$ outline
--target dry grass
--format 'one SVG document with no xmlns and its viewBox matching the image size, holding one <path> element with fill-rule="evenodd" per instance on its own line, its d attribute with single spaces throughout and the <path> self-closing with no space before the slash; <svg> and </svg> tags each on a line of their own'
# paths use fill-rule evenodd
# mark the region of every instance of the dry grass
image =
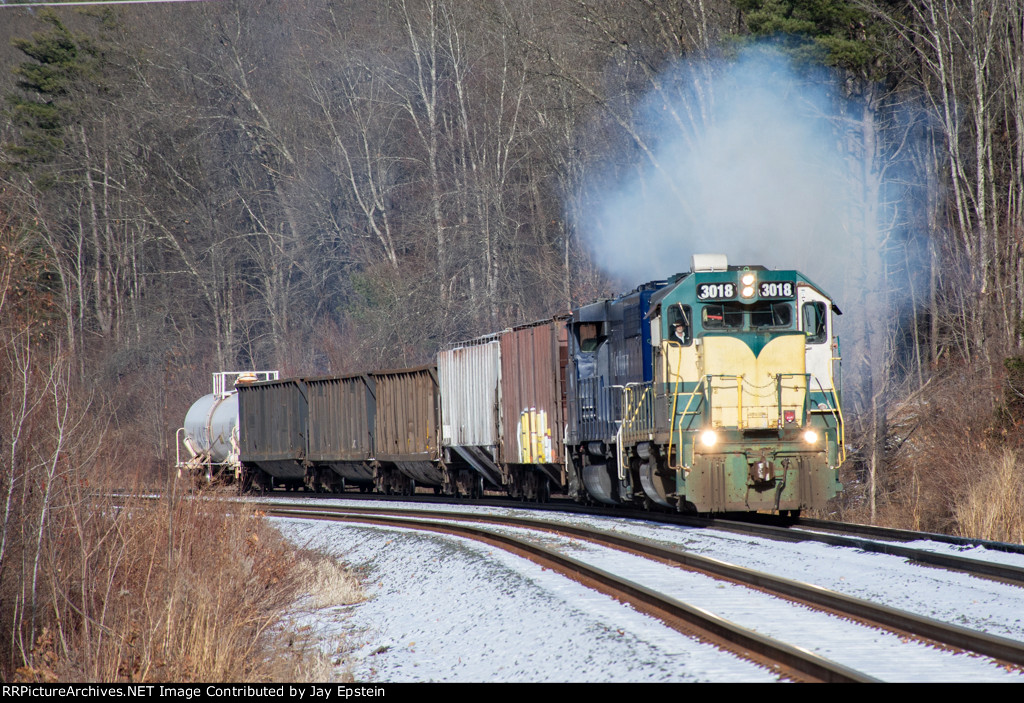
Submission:
<svg viewBox="0 0 1024 703">
<path fill-rule="evenodd" d="M 330 681 L 350 682 L 354 680 L 348 660 L 350 650 L 345 637 L 325 635 L 323 625 L 327 620 L 344 618 L 338 609 L 364 601 L 366 596 L 358 579 L 333 558 L 312 552 L 298 551 L 294 573 L 299 582 L 302 596 L 294 605 L 278 638 L 277 653 L 273 674 L 275 679 L 285 681 L 325 682 Z"/>
<path fill-rule="evenodd" d="M 332 558 L 316 554 L 303 554 L 297 570 L 303 591 L 308 594 L 311 609 L 317 610 L 362 602 L 365 598 L 360 582 L 353 574 Z"/>
<path fill-rule="evenodd" d="M 240 504 L 214 500 L 165 499 L 157 502 L 133 501 L 119 508 L 111 502 L 96 503 L 91 510 L 62 515 L 50 528 L 56 530 L 49 559 L 56 568 L 45 571 L 46 606 L 55 616 L 36 619 L 37 630 L 15 674 L 16 679 L 38 681 L 119 681 L 146 682 L 320 680 L 327 677 L 334 652 L 323 653 L 312 630 L 296 631 L 293 618 L 298 609 L 318 608 L 361 600 L 358 583 L 331 560 L 298 553 L 258 514 Z M 312 606 L 305 603 L 307 594 L 316 594 Z"/>
<path fill-rule="evenodd" d="M 1024 543 L 1024 466 L 1018 453 L 1005 449 L 1002 454 L 978 464 L 974 478 L 954 497 L 953 512 L 956 519 L 958 534 L 997 541 Z"/>
<path fill-rule="evenodd" d="M 992 399 L 1000 397 L 1000 379 L 993 379 L 981 369 L 958 368 L 944 377 L 933 378 L 923 391 L 905 394 L 903 399 L 890 405 L 887 463 L 878 485 L 876 524 L 901 528 L 1024 543 L 1024 467 L 1022 461 L 1024 450 L 1020 445 L 1021 427 L 1008 423 L 994 410 Z M 847 466 L 842 477 L 846 490 L 836 503 L 832 517 L 853 522 L 871 522 L 866 482 L 853 466 Z M 858 437 L 852 435 L 850 445 L 858 446 Z"/>
</svg>

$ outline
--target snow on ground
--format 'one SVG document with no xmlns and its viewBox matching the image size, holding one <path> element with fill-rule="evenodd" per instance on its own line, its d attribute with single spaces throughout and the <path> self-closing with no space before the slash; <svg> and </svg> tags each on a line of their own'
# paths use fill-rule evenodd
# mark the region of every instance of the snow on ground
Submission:
<svg viewBox="0 0 1024 703">
<path fill-rule="evenodd" d="M 660 523 L 562 513 L 545 513 L 464 505 L 404 504 L 400 506 L 384 501 L 348 501 L 360 506 L 511 515 L 593 527 L 633 535 L 741 566 L 816 585 L 855 597 L 999 636 L 1024 641 L 1024 588 L 974 576 L 911 563 L 902 557 L 866 552 L 812 542 L 789 543 L 705 528 L 692 528 Z M 962 548 L 947 544 L 929 543 L 924 546 L 940 551 L 1024 566 L 1024 555 L 1008 554 L 982 548 Z"/>
<path fill-rule="evenodd" d="M 902 557 L 861 551 L 813 542 L 784 542 L 720 531 L 607 518 L 581 517 L 575 521 L 612 531 L 620 531 L 684 549 L 690 552 L 794 580 L 810 583 L 855 597 L 999 636 L 1024 641 L 1024 588 L 962 573 L 910 563 Z M 972 550 L 971 558 L 991 557 L 1004 563 L 1014 563 L 1006 557 L 1021 557 L 988 550 Z"/>
<path fill-rule="evenodd" d="M 355 680 L 385 682 L 621 682 L 774 681 L 777 677 L 766 670 L 677 633 L 656 620 L 502 550 L 468 540 L 378 527 L 362 527 L 283 519 L 274 522 L 292 542 L 345 559 L 363 575 L 369 599 L 361 604 L 335 611 L 331 618 L 320 617 L 325 642 L 346 628 L 351 632 L 349 646 L 356 650 L 351 665 Z"/>
<path fill-rule="evenodd" d="M 819 655 L 884 681 L 1009 681 L 1024 682 L 1024 678 L 1016 672 L 1006 672 L 995 662 L 983 657 L 965 656 L 875 629 L 758 591 L 698 573 L 680 569 L 608 548 L 598 547 L 568 538 L 557 538 L 564 543 L 561 553 L 575 552 L 574 556 L 601 569 L 623 576 L 760 633 L 807 649 Z M 527 535 L 528 531 L 500 528 L 503 533 Z M 543 540 L 550 548 L 556 540 L 544 536 Z"/>
<path fill-rule="evenodd" d="M 676 633 L 655 620 L 501 550 L 467 540 L 384 528 L 342 526 L 295 520 L 277 520 L 283 532 L 296 543 L 339 556 L 364 572 L 371 600 L 342 612 L 332 625 L 356 630 L 354 674 L 358 680 L 400 681 L 773 681 L 769 672 Z M 683 546 L 695 552 L 831 587 L 825 581 L 863 591 L 867 583 L 882 595 L 871 599 L 882 603 L 915 592 L 917 606 L 940 595 L 921 585 L 921 572 L 934 571 L 934 585 L 947 584 L 938 609 L 947 610 L 959 600 L 967 627 L 987 623 L 997 630 L 1019 630 L 1022 589 L 966 577 L 968 585 L 948 589 L 949 572 L 922 569 L 891 557 L 872 569 L 866 566 L 879 557 L 812 543 L 792 545 L 721 533 L 611 519 L 564 517 Z M 588 560 L 601 559 L 600 567 L 633 575 L 644 573 L 644 582 L 734 619 L 756 616 L 756 627 L 765 634 L 802 638 L 810 631 L 821 635 L 814 648 L 820 653 L 887 680 L 1021 680 L 1016 672 L 1004 672 L 982 658 L 971 661 L 919 645 L 909 654 L 895 636 L 883 635 L 819 613 L 793 613 L 793 605 L 759 594 L 752 601 L 744 589 L 618 553 L 587 546 Z M 989 594 L 988 585 L 1011 590 Z"/>
</svg>

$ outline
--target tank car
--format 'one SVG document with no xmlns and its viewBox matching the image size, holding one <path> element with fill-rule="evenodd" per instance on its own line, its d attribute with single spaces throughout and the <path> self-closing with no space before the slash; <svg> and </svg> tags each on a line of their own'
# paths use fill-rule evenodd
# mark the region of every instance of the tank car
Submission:
<svg viewBox="0 0 1024 703">
<path fill-rule="evenodd" d="M 794 514 L 805 508 L 820 508 L 841 489 L 837 471 L 844 458 L 844 436 L 840 400 L 838 341 L 832 337 L 832 315 L 841 313 L 824 291 L 795 270 L 769 270 L 759 266 L 730 266 L 722 255 L 695 255 L 690 272 L 644 285 L 630 295 L 574 309 L 570 333 L 570 414 L 567 435 L 571 446 L 569 488 L 575 498 L 610 504 L 639 503 L 697 512 L 767 511 Z"/>
<path fill-rule="evenodd" d="M 212 392 L 202 397 L 191 406 L 186 415 L 183 427 L 178 429 L 176 439 L 176 467 L 180 476 L 186 473 L 207 482 L 220 478 L 234 480 L 239 478 L 241 467 L 239 459 L 238 410 L 237 386 L 264 380 L 277 379 L 278 371 L 235 371 L 212 373 Z M 182 459 L 182 447 L 187 451 L 188 459 Z"/>
</svg>

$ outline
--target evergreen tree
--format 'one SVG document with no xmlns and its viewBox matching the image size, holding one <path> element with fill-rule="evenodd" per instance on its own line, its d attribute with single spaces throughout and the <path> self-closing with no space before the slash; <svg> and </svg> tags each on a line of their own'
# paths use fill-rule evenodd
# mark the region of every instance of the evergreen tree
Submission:
<svg viewBox="0 0 1024 703">
<path fill-rule="evenodd" d="M 837 144 L 846 165 L 847 212 L 838 214 L 845 228 L 860 241 L 858 261 L 849 261 L 851 308 L 873 312 L 848 321 L 860 345 L 850 351 L 858 363 L 848 368 L 855 380 L 855 432 L 861 435 L 862 454 L 853 458 L 866 481 L 871 517 L 875 519 L 881 478 L 887 461 L 888 397 L 897 380 L 894 360 L 897 356 L 899 294 L 910 282 L 905 265 L 912 257 L 903 246 L 911 235 L 895 206 L 908 184 L 900 183 L 899 154 L 912 131 L 899 98 L 893 53 L 887 51 L 887 26 L 865 10 L 862 4 L 846 0 L 735 0 L 751 38 L 770 39 L 797 64 L 813 73 L 813 66 L 827 66 L 843 88 L 837 98 L 833 127 Z"/>
<path fill-rule="evenodd" d="M 861 4 L 842 0 L 732 0 L 740 10 L 743 23 L 753 38 L 773 38 L 784 51 L 801 64 L 820 64 L 849 71 L 861 78 L 877 81 L 885 78 L 886 67 L 884 46 L 886 27 L 867 12 Z"/>
<path fill-rule="evenodd" d="M 15 39 L 13 45 L 29 58 L 13 69 L 21 92 L 6 96 L 11 122 L 17 129 L 16 142 L 5 145 L 5 150 L 12 164 L 28 169 L 52 162 L 63 147 L 65 129 L 79 117 L 74 98 L 76 88 L 82 80 L 95 78 L 98 60 L 97 51 L 88 39 L 75 36 L 53 12 L 42 11 L 39 19 L 49 26 L 46 31 L 34 33 L 31 39 Z M 45 187 L 45 181 L 36 184 Z"/>
</svg>

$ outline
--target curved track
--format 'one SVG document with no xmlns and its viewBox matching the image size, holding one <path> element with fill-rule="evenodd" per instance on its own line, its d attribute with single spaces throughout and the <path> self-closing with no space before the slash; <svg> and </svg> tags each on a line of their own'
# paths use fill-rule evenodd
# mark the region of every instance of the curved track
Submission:
<svg viewBox="0 0 1024 703">
<path fill-rule="evenodd" d="M 1024 643 L 976 631 L 880 605 L 815 586 L 703 557 L 640 538 L 588 527 L 553 523 L 531 518 L 456 513 L 442 510 L 323 506 L 286 506 L 268 503 L 262 506 L 270 516 L 338 520 L 459 534 L 511 550 L 654 615 L 681 631 L 713 641 L 726 649 L 762 662 L 799 680 L 838 681 L 872 681 L 873 677 L 806 651 L 801 643 L 781 643 L 637 583 L 536 544 L 534 540 L 508 535 L 506 528 L 554 533 L 625 552 L 751 588 L 865 624 L 941 646 L 984 655 L 1012 667 L 1024 666 Z"/>
<path fill-rule="evenodd" d="M 616 508 L 582 506 L 571 501 L 555 499 L 548 503 L 527 503 L 505 499 L 485 499 L 467 505 L 509 508 L 542 512 L 554 511 L 603 517 L 616 517 L 692 527 L 701 527 L 774 540 L 793 542 L 806 541 L 901 557 L 917 563 L 1024 586 L 1024 567 L 993 560 L 956 555 L 924 548 L 905 546 L 910 541 L 942 543 L 961 548 L 977 547 L 995 552 L 1024 555 L 1024 545 L 997 542 L 929 533 L 804 518 L 795 520 L 760 514 L 711 518 L 667 513 L 654 513 Z M 409 501 L 415 504 L 466 505 L 458 499 L 421 495 L 405 498 L 389 496 L 387 500 L 401 504 Z M 382 496 L 348 493 L 343 497 L 354 499 L 381 500 Z"/>
</svg>

